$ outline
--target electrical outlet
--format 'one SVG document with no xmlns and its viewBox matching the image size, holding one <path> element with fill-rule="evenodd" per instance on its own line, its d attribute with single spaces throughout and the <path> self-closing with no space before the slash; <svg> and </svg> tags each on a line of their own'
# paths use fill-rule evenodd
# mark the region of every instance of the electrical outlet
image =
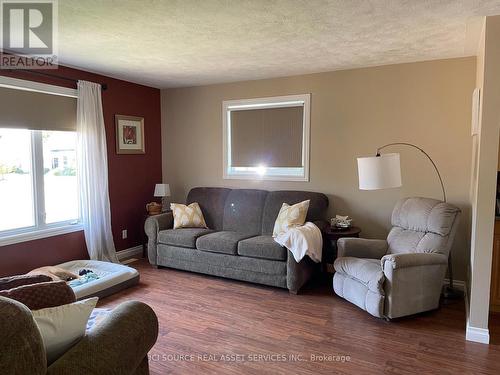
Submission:
<svg viewBox="0 0 500 375">
<path fill-rule="evenodd" d="M 125 229 L 126 230 L 122 230 L 122 239 L 126 239 L 128 234 L 127 235 L 127 230 Z"/>
</svg>

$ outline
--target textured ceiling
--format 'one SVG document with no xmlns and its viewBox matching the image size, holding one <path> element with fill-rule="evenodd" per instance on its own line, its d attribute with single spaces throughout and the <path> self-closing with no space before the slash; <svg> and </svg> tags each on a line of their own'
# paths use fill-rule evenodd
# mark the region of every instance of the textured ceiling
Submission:
<svg viewBox="0 0 500 375">
<path fill-rule="evenodd" d="M 59 0 L 59 55 L 60 63 L 159 88 L 197 85 L 275 77 L 387 64 L 466 56 L 474 55 L 479 33 L 479 16 L 500 14 L 500 0 L 484 0 L 270 0 Z"/>
</svg>

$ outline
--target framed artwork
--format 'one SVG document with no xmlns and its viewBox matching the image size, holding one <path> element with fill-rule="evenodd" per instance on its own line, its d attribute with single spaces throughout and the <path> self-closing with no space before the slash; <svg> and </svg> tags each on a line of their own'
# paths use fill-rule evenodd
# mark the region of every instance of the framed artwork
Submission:
<svg viewBox="0 0 500 375">
<path fill-rule="evenodd" d="M 117 154 L 145 154 L 144 129 L 144 118 L 140 117 L 120 115 L 115 115 L 116 133 L 116 150 Z"/>
</svg>

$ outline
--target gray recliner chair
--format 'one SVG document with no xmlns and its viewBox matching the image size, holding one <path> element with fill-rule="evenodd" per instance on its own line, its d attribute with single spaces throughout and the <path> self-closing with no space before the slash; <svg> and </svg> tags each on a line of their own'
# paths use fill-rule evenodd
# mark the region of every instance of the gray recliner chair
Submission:
<svg viewBox="0 0 500 375">
<path fill-rule="evenodd" d="M 392 228 L 386 240 L 350 238 L 341 238 L 338 242 L 338 256 L 334 263 L 335 272 L 333 280 L 333 286 L 335 293 L 368 312 L 373 316 L 390 319 L 414 314 L 438 308 L 440 296 L 447 267 L 447 260 L 458 225 L 460 209 L 450 204 L 433 199 L 416 197 L 402 199 L 396 205 L 392 214 Z"/>
</svg>

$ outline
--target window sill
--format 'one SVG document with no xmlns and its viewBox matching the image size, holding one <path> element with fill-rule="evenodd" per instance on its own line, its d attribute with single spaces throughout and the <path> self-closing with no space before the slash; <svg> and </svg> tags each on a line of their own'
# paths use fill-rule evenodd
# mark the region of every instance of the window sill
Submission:
<svg viewBox="0 0 500 375">
<path fill-rule="evenodd" d="M 56 227 L 37 230 L 21 233 L 0 237 L 0 247 L 39 239 L 66 234 L 81 231 L 83 230 L 83 224 L 69 224 L 65 225 Z"/>
</svg>

